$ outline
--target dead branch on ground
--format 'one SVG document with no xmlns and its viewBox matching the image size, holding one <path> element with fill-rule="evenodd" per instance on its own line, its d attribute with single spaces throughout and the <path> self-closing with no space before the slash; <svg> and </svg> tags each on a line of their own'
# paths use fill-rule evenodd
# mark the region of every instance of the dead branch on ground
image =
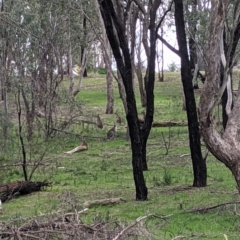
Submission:
<svg viewBox="0 0 240 240">
<path fill-rule="evenodd" d="M 154 121 L 152 124 L 152 127 L 169 127 L 178 126 L 185 127 L 183 126 L 188 126 L 188 123 L 184 122 L 176 122 L 172 121 L 164 122 L 158 122 Z"/>
<path fill-rule="evenodd" d="M 100 205 L 106 205 L 117 204 L 123 202 L 124 202 L 126 201 L 122 199 L 124 198 L 109 198 L 107 199 L 95 200 L 91 200 L 87 201 L 82 205 L 85 207 L 89 207 L 89 208 L 93 206 Z"/>
<path fill-rule="evenodd" d="M 2 202 L 5 202 L 17 196 L 22 195 L 28 194 L 36 191 L 40 191 L 44 188 L 42 187 L 47 187 L 51 186 L 51 183 L 47 182 L 40 182 L 22 181 L 15 181 L 17 182 L 12 182 L 0 185 L 0 198 Z"/>
<path fill-rule="evenodd" d="M 143 216 L 136 219 L 136 220 L 126 227 L 119 233 L 113 238 L 113 240 L 117 240 L 121 238 L 127 231 L 139 223 L 143 220 L 148 218 L 151 217 L 159 218 L 165 220 L 171 216 L 173 215 L 171 214 L 172 215 L 162 216 L 158 216 L 154 214 L 148 214 L 150 215 Z"/>
<path fill-rule="evenodd" d="M 80 215 L 86 212 L 87 208 L 83 210 L 78 212 L 66 213 L 56 217 L 52 219 L 34 219 L 25 223 L 23 223 L 20 227 L 13 223 L 10 227 L 10 225 L 2 222 L 0 226 L 0 239 L 15 239 L 19 240 L 32 239 L 64 239 L 68 240 L 87 239 L 118 239 L 122 236 L 122 239 L 127 239 L 131 236 L 144 236 L 145 234 L 149 234 L 149 232 L 145 233 L 141 233 L 145 226 L 141 226 L 141 229 L 134 228 L 135 223 L 123 230 L 121 226 L 117 221 L 109 222 L 102 222 L 104 221 L 97 222 L 91 225 L 88 225 L 78 221 L 79 216 Z M 136 224 L 137 223 L 146 218 L 151 217 L 157 217 L 166 220 L 167 216 L 163 217 L 159 217 L 154 215 L 149 215 L 147 216 L 141 217 L 136 220 Z M 78 217 L 76 218 L 77 213 Z M 131 228 L 131 231 L 128 230 Z"/>
<path fill-rule="evenodd" d="M 201 213 L 203 214 L 209 212 L 211 210 L 223 207 L 226 207 L 228 205 L 232 205 L 236 206 L 235 205 L 240 203 L 240 201 L 236 201 L 238 202 L 230 202 L 224 203 L 217 205 L 209 207 L 205 207 L 195 208 L 188 211 L 186 212 L 189 213 Z"/>
</svg>

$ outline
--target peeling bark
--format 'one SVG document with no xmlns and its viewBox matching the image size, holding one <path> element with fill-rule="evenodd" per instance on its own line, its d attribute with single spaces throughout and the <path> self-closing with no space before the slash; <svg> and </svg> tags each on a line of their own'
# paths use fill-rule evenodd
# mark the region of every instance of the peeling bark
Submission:
<svg viewBox="0 0 240 240">
<path fill-rule="evenodd" d="M 220 70 L 220 64 L 221 54 L 219 44 L 222 37 L 222 33 L 224 26 L 224 22 L 227 17 L 227 13 L 229 1 L 223 1 L 212 0 L 211 18 L 210 21 L 210 40 L 206 58 L 207 62 L 206 75 L 206 79 L 200 99 L 199 112 L 199 116 L 202 135 L 207 147 L 214 156 L 220 161 L 226 165 L 226 167 L 230 169 L 236 181 L 238 190 L 240 193 L 240 144 L 238 134 L 240 128 L 240 124 L 239 120 L 240 116 L 240 97 L 239 93 L 231 113 L 229 114 L 227 123 L 224 131 L 221 135 L 216 129 L 215 117 L 213 111 L 217 101 L 221 98 L 222 94 L 225 89 L 223 87 L 218 90 Z"/>
</svg>

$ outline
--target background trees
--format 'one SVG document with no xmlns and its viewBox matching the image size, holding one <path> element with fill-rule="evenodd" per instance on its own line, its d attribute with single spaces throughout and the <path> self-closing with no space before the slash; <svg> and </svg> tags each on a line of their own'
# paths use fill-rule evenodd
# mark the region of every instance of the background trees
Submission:
<svg viewBox="0 0 240 240">
<path fill-rule="evenodd" d="M 105 113 L 110 114 L 114 113 L 114 102 L 113 79 L 117 81 L 129 129 L 133 156 L 132 161 L 137 200 L 147 200 L 147 189 L 143 175 L 143 171 L 148 169 L 146 158 L 147 141 L 150 133 L 154 116 L 154 93 L 156 50 L 162 43 L 167 46 L 181 58 L 181 73 L 183 88 L 186 100 L 189 136 L 189 142 L 194 173 L 193 186 L 201 187 L 206 185 L 206 164 L 201 152 L 198 116 L 193 87 L 193 83 L 198 75 L 204 81 L 203 73 L 199 72 L 201 61 L 210 79 L 214 71 L 217 75 L 213 76 L 216 82 L 207 82 L 208 89 L 204 88 L 200 103 L 201 127 L 204 133 L 207 125 L 216 128 L 210 119 L 221 97 L 223 104 L 223 125 L 225 130 L 223 136 L 216 135 L 220 142 L 224 140 L 237 146 L 237 142 L 230 137 L 230 133 L 237 138 L 237 129 L 233 130 L 229 124 L 235 124 L 234 116 L 238 115 L 237 102 L 233 105 L 231 72 L 233 67 L 236 63 L 239 37 L 239 3 L 235 0 L 227 5 L 226 21 L 223 20 L 225 15 L 217 15 L 210 1 L 190 1 L 186 3 L 180 0 L 168 1 L 113 0 L 95 1 L 63 1 L 59 3 L 51 1 L 35 1 L 1 1 L 2 22 L 0 35 L 1 59 L 0 69 L 1 73 L 2 125 L 2 132 L 5 139 L 9 137 L 9 95 L 15 99 L 15 111 L 18 117 L 18 138 L 22 148 L 22 155 L 21 160 L 25 161 L 27 151 L 26 144 L 31 148 L 34 144 L 36 131 L 47 141 L 56 134 L 56 129 L 62 130 L 69 125 L 74 117 L 80 114 L 76 99 L 77 94 L 81 91 L 83 76 L 88 74 L 85 70 L 96 70 L 100 67 L 106 68 L 107 99 Z M 174 23 L 179 47 L 175 48 L 168 43 L 164 36 L 167 26 Z M 213 18 L 209 25 L 206 22 L 215 14 L 222 28 L 217 33 L 205 31 L 211 23 L 214 27 L 217 23 Z M 62 114 L 59 102 L 63 102 L 69 106 L 68 111 L 63 113 L 65 119 L 61 121 L 56 117 Z M 215 35 L 220 41 L 220 51 L 217 45 L 206 47 L 206 43 Z M 208 147 L 213 148 L 214 142 L 211 143 L 210 131 L 203 135 Z M 141 105 L 137 110 L 136 90 L 136 82 L 139 88 Z M 78 65 L 82 69 L 79 73 L 73 76 L 74 65 Z M 217 54 L 214 58 L 220 65 L 213 65 L 212 61 L 213 55 L 209 55 L 211 51 Z M 59 87 L 61 85 L 68 85 L 68 92 L 63 93 Z M 142 124 L 139 123 L 139 113 L 145 108 Z M 217 94 L 216 100 L 211 96 L 211 101 L 207 102 L 207 94 Z M 219 83 L 219 69 L 221 64 L 221 80 Z M 118 69 L 113 69 L 114 64 L 113 55 Z M 222 85 L 219 91 L 212 89 L 218 86 Z M 65 74 L 68 74 L 69 81 L 65 82 Z M 225 164 L 237 175 L 230 165 Z"/>
</svg>

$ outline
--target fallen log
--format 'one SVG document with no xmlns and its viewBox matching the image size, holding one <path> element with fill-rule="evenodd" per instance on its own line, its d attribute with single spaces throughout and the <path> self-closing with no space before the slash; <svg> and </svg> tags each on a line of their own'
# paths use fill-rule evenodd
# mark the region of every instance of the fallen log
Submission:
<svg viewBox="0 0 240 240">
<path fill-rule="evenodd" d="M 165 122 L 155 122 L 155 120 L 152 124 L 152 127 L 166 127 L 181 126 L 188 126 L 188 123 L 184 122 L 175 122 L 171 121 Z"/>
<path fill-rule="evenodd" d="M 51 183 L 47 182 L 40 182 L 22 181 L 15 181 L 17 182 L 12 182 L 0 185 L 0 199 L 3 203 L 4 202 L 8 201 L 17 196 L 22 195 L 29 194 L 36 191 L 41 191 L 43 187 L 47 187 L 51 186 Z"/>
<path fill-rule="evenodd" d="M 122 199 L 124 198 L 119 197 L 121 198 L 112 198 L 97 200 L 91 200 L 87 201 L 84 203 L 83 204 L 84 207 L 86 207 L 90 208 L 91 206 L 102 205 L 116 204 L 121 202 L 125 202 L 126 201 Z"/>
<path fill-rule="evenodd" d="M 176 122 L 172 121 L 162 122 L 153 121 L 152 126 L 153 127 L 166 127 L 181 126 L 188 126 L 188 123 L 186 122 Z M 140 125 L 143 125 L 144 123 L 144 119 L 140 118 L 138 118 L 138 121 Z"/>
</svg>

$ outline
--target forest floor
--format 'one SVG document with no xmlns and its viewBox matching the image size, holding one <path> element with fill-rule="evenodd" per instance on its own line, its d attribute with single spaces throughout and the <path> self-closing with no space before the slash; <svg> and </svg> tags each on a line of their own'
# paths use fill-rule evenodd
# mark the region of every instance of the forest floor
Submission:
<svg viewBox="0 0 240 240">
<path fill-rule="evenodd" d="M 32 181 L 49 181 L 53 185 L 41 191 L 21 196 L 3 204 L 0 214 L 0 229 L 3 224 L 18 226 L 32 219 L 38 219 L 44 216 L 49 218 L 56 213 L 64 213 L 82 211 L 87 205 L 89 209 L 79 217 L 82 223 L 90 225 L 97 222 L 118 222 L 122 229 L 132 224 L 140 230 L 128 239 L 161 239 L 165 240 L 174 239 L 236 239 L 240 238 L 239 198 L 235 182 L 230 171 L 210 154 L 207 158 L 208 187 L 200 188 L 192 188 L 193 174 L 188 139 L 188 131 L 186 126 L 180 126 L 160 127 L 152 128 L 147 145 L 147 161 L 149 169 L 144 174 L 148 190 L 148 201 L 140 202 L 135 201 L 135 191 L 132 172 L 130 142 L 126 140 L 126 122 L 122 103 L 117 90 L 117 84 L 114 82 L 114 109 L 122 117 L 122 124 L 118 126 L 117 134 L 115 140 L 106 140 L 107 132 L 113 125 L 116 120 L 115 114 L 109 115 L 105 114 L 106 102 L 106 80 L 104 75 L 91 75 L 84 79 L 82 89 L 76 98 L 81 114 L 74 120 L 73 124 L 61 131 L 56 132 L 53 139 L 47 143 L 39 137 L 31 148 L 31 153 L 27 157 L 33 161 L 42 156 L 45 164 L 39 166 L 33 176 Z M 161 122 L 175 121 L 181 123 L 186 122 L 186 113 L 182 109 L 182 90 L 179 73 L 166 73 L 164 82 L 155 82 L 155 112 L 154 121 Z M 19 158 L 18 143 L 13 133 L 11 149 L 12 153 L 9 158 L 2 154 L 0 161 L 1 166 L 0 179 L 2 183 L 24 180 L 21 168 L 17 165 L 10 168 L 3 168 L 4 164 L 10 165 Z M 64 153 L 80 145 L 84 137 L 88 144 L 88 150 L 72 154 Z M 98 203 L 89 205 L 89 201 L 102 200 L 104 199 L 117 199 L 116 204 L 104 204 Z M 103 123 L 103 129 L 99 129 L 91 122 L 96 122 L 96 117 L 99 113 Z M 136 97 L 140 116 L 143 109 L 140 103 L 139 92 L 136 84 Z M 205 155 L 206 149 L 202 142 L 202 150 Z M 199 94 L 195 94 L 198 103 Z M 63 113 L 66 106 L 61 106 Z M 62 87 L 67 87 L 66 81 Z M 84 118 L 85 124 L 81 123 Z"/>
</svg>

